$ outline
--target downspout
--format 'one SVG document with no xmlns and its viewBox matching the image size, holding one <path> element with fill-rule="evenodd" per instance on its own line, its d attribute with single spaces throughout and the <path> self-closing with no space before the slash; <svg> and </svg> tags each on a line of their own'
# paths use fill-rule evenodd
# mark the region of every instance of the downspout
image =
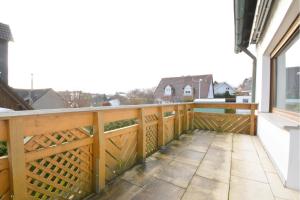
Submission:
<svg viewBox="0 0 300 200">
<path fill-rule="evenodd" d="M 247 49 L 245 48 L 240 49 L 249 56 L 253 61 L 252 76 L 252 92 L 251 99 L 252 103 L 255 103 L 256 85 L 256 75 L 257 61 L 256 57 Z"/>
</svg>

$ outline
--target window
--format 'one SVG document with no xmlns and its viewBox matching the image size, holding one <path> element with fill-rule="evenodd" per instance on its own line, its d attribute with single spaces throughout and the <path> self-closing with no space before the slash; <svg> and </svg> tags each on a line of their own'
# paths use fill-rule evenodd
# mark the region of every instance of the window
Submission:
<svg viewBox="0 0 300 200">
<path fill-rule="evenodd" d="M 271 101 L 271 105 L 272 111 L 279 111 L 284 112 L 290 114 L 300 114 L 300 59 L 299 55 L 300 49 L 299 30 L 289 36 L 287 39 L 283 38 L 284 42 L 274 55 L 272 59 L 272 84 L 271 82 L 272 88 L 271 95 L 272 97 Z"/>
<path fill-rule="evenodd" d="M 184 96 L 192 96 L 192 87 L 190 85 L 186 85 L 184 88 Z"/>
<path fill-rule="evenodd" d="M 248 99 L 243 98 L 243 103 L 249 103 Z"/>
<path fill-rule="evenodd" d="M 172 94 L 172 87 L 169 85 L 167 85 L 164 90 L 164 95 L 167 96 L 171 96 Z"/>
</svg>

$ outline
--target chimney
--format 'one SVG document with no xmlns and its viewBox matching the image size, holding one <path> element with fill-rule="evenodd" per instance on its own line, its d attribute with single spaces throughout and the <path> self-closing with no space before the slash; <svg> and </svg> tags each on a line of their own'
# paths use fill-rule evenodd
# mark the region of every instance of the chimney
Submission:
<svg viewBox="0 0 300 200">
<path fill-rule="evenodd" d="M 8 43 L 9 41 L 13 41 L 12 35 L 10 29 L 8 25 L 1 23 L 0 24 L 0 80 L 5 83 L 8 84 Z"/>
</svg>

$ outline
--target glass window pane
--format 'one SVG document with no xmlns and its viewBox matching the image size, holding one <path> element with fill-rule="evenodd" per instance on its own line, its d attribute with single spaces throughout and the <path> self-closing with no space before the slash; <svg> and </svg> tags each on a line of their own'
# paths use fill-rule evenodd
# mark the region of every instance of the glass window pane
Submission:
<svg viewBox="0 0 300 200">
<path fill-rule="evenodd" d="M 276 60 L 276 101 L 275 106 L 278 108 L 294 112 L 300 112 L 300 80 L 300 47 L 299 32 L 288 45 L 284 49 L 279 55 Z"/>
</svg>

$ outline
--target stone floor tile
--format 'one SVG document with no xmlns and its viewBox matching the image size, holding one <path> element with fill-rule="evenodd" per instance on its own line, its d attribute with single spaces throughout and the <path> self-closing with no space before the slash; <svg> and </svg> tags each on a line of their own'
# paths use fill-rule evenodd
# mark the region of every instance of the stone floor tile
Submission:
<svg viewBox="0 0 300 200">
<path fill-rule="evenodd" d="M 260 158 L 260 161 L 263 168 L 265 172 L 276 173 L 277 173 L 277 172 L 274 166 L 270 160 L 269 158 Z"/>
<path fill-rule="evenodd" d="M 114 180 L 111 184 L 107 185 L 105 190 L 99 195 L 97 195 L 91 198 L 91 200 L 126 200 L 130 199 L 134 196 L 139 192 L 142 191 L 142 188 L 132 184 L 126 181 L 121 179 L 116 179 L 118 180 Z"/>
<path fill-rule="evenodd" d="M 182 199 L 185 200 L 227 200 L 229 187 L 229 184 L 224 183 L 205 178 L 204 177 L 194 176 L 187 190 Z"/>
<path fill-rule="evenodd" d="M 150 184 L 149 184 L 142 190 L 133 197 L 132 200 L 180 200 L 185 191 L 184 189 L 167 182 L 166 182 L 162 180 L 156 179 Z"/>
<path fill-rule="evenodd" d="M 289 200 L 299 200 L 300 198 L 300 192 L 295 190 L 289 189 L 285 187 L 284 186 L 281 181 L 278 175 L 274 173 L 267 173 L 267 175 L 271 189 L 273 193 L 276 198 L 281 198 Z"/>
<path fill-rule="evenodd" d="M 189 144 L 186 148 L 186 149 L 199 152 L 206 153 L 209 147 L 209 145 L 199 145 Z"/>
<path fill-rule="evenodd" d="M 198 166 L 203 158 L 205 154 L 205 153 L 198 152 L 196 151 L 189 150 L 185 150 L 183 151 L 176 156 L 174 160 L 193 165 Z"/>
<path fill-rule="evenodd" d="M 165 167 L 166 167 L 170 161 L 172 160 L 159 158 L 152 156 L 148 158 L 147 158 L 144 164 L 140 164 L 125 172 L 121 177 L 123 179 L 129 182 L 139 186 L 143 186 L 151 182 L 154 178 L 152 175 L 156 174 L 154 173 L 158 173 Z"/>
<path fill-rule="evenodd" d="M 260 163 L 256 163 L 245 161 L 234 159 L 232 159 L 232 162 L 231 175 L 249 179 L 266 183 L 268 182 L 263 169 Z"/>
<path fill-rule="evenodd" d="M 191 165 L 187 164 L 177 161 L 172 161 L 170 164 L 159 173 L 154 175 L 156 178 L 161 179 L 174 184 L 178 186 L 183 188 L 187 188 L 188 184 L 192 178 L 197 168 L 196 166 Z"/>
<path fill-rule="evenodd" d="M 241 178 L 239 177 L 231 176 L 230 188 L 229 195 L 229 200 L 274 200 L 274 198 L 271 190 L 268 184 L 250 180 L 248 179 Z"/>
<path fill-rule="evenodd" d="M 257 152 L 244 150 L 234 150 L 232 154 L 232 158 L 235 159 L 246 161 L 260 163 L 260 160 L 258 156 Z"/>
<path fill-rule="evenodd" d="M 229 183 L 230 175 L 230 167 L 231 163 L 229 162 L 222 162 L 224 163 L 215 160 L 205 159 L 204 159 L 197 170 L 196 174 L 200 176 L 226 183 Z"/>
</svg>

